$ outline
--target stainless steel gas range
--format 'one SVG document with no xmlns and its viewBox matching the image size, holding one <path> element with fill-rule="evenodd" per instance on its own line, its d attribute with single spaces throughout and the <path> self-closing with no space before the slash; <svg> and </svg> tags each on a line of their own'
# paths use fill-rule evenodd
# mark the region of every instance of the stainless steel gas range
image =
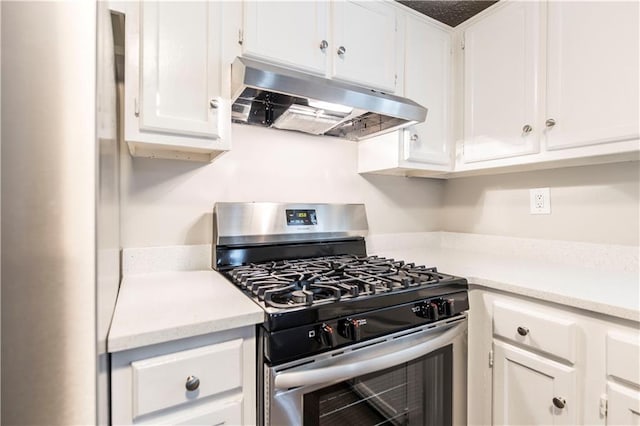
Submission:
<svg viewBox="0 0 640 426">
<path fill-rule="evenodd" d="M 217 203 L 214 210 L 213 266 L 265 310 L 265 322 L 258 327 L 258 423 L 269 425 L 449 425 L 466 423 L 467 286 L 465 279 L 441 273 L 435 268 L 377 256 L 367 256 L 364 237 L 368 227 L 364 204 L 342 204 Z"/>
</svg>

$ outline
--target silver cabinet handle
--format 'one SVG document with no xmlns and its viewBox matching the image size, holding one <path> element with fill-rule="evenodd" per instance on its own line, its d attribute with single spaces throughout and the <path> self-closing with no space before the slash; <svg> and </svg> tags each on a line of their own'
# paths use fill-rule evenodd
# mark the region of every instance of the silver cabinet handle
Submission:
<svg viewBox="0 0 640 426">
<path fill-rule="evenodd" d="M 328 47 L 328 43 L 327 40 L 322 40 L 319 47 L 320 47 L 320 50 L 324 52 Z"/>
<path fill-rule="evenodd" d="M 346 48 L 344 46 L 340 46 L 337 51 L 337 53 L 339 56 L 343 56 L 346 52 Z"/>
<path fill-rule="evenodd" d="M 546 120 L 545 124 L 547 128 L 551 128 L 555 126 L 556 124 L 556 123 L 555 119 L 551 118 L 550 118 Z"/>
<path fill-rule="evenodd" d="M 213 99 L 211 100 L 210 101 L 210 108 L 215 109 L 217 109 L 219 105 L 219 104 L 218 100 L 214 99 Z"/>
<path fill-rule="evenodd" d="M 518 327 L 517 330 L 518 334 L 522 336 L 526 336 L 529 332 L 529 329 L 525 327 Z"/>
<path fill-rule="evenodd" d="M 185 384 L 185 388 L 189 391 L 194 391 L 198 389 L 200 384 L 200 380 L 195 376 L 189 376 Z"/>
<path fill-rule="evenodd" d="M 553 403 L 555 407 L 556 407 L 559 409 L 563 409 L 566 405 L 566 401 L 564 398 L 560 397 L 554 397 L 552 400 Z"/>
<path fill-rule="evenodd" d="M 525 125 L 524 125 L 522 129 L 523 133 L 527 134 L 531 132 L 533 129 L 531 125 L 527 124 Z"/>
</svg>

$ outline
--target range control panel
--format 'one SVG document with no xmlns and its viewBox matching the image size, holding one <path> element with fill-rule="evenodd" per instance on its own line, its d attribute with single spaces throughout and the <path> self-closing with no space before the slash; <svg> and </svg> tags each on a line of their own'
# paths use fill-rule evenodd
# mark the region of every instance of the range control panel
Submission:
<svg viewBox="0 0 640 426">
<path fill-rule="evenodd" d="M 325 321 L 264 334 L 265 355 L 273 365 L 293 359 L 326 351 L 353 343 L 378 337 L 405 329 L 435 322 L 456 316 L 469 309 L 469 305 L 467 291 L 453 293 L 439 297 L 418 300 L 413 302 L 337 318 Z"/>
</svg>

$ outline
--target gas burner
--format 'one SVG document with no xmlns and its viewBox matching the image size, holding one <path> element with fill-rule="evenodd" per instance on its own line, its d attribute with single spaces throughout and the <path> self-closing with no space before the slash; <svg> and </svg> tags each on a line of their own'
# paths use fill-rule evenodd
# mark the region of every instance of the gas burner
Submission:
<svg viewBox="0 0 640 426">
<path fill-rule="evenodd" d="M 338 288 L 332 286 L 319 284 L 303 284 L 296 282 L 294 284 L 265 291 L 264 296 L 264 301 L 267 306 L 279 308 L 289 308 L 305 306 L 310 306 L 314 304 L 331 302 L 340 300 L 341 293 Z"/>
</svg>

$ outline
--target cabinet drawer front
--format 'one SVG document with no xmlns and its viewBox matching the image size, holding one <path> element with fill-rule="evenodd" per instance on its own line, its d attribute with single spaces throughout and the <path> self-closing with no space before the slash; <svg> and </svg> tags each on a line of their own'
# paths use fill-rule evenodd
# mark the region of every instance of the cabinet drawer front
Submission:
<svg viewBox="0 0 640 426">
<path fill-rule="evenodd" d="M 638 362 L 640 358 L 640 334 L 635 334 L 609 333 L 607 336 L 606 346 L 607 356 L 607 375 L 616 377 L 636 385 L 640 385 L 640 366 Z"/>
<path fill-rule="evenodd" d="M 529 347 L 561 358 L 575 364 L 576 350 L 576 326 L 574 321 L 540 310 L 536 310 L 523 306 L 494 302 L 493 334 Z"/>
<path fill-rule="evenodd" d="M 133 418 L 139 416 L 187 402 L 199 400 L 219 393 L 241 387 L 242 379 L 242 339 L 238 339 L 213 345 L 143 360 L 131 363 L 133 382 Z M 186 386 L 188 376 L 193 376 L 199 379 L 199 385 L 197 389 L 189 391 Z"/>
</svg>

